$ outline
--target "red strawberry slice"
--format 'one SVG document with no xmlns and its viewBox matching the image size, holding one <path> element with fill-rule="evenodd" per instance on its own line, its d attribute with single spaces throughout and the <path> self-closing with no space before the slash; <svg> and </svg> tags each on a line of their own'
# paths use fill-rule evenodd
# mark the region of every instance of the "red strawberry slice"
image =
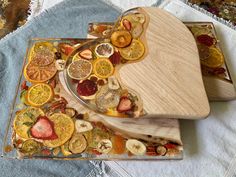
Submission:
<svg viewBox="0 0 236 177">
<path fill-rule="evenodd" d="M 92 59 L 92 51 L 88 49 L 86 49 L 79 53 L 79 54 L 83 59 L 87 59 L 88 60 Z"/>
<path fill-rule="evenodd" d="M 58 138 L 59 137 L 55 134 L 54 129 L 54 123 L 51 121 L 45 116 L 39 116 L 37 119 L 36 123 L 31 127 L 30 132 L 33 137 L 38 139 L 47 140 L 53 140 Z"/>
<path fill-rule="evenodd" d="M 117 108 L 117 111 L 121 113 L 123 113 L 131 110 L 133 105 L 132 104 L 131 100 L 127 97 L 122 97 L 120 100 L 119 104 Z"/>
<path fill-rule="evenodd" d="M 109 59 L 113 65 L 119 64 L 121 60 L 121 57 L 119 52 L 114 52 L 113 55 L 110 56 Z"/>
<path fill-rule="evenodd" d="M 59 47 L 62 53 L 63 53 L 67 56 L 72 53 L 73 49 L 74 50 L 73 46 L 69 45 L 70 44 L 61 43 L 60 45 L 59 43 Z"/>
<path fill-rule="evenodd" d="M 126 30 L 130 31 L 131 29 L 131 22 L 129 20 L 125 19 L 122 21 L 124 27 L 125 27 Z"/>
</svg>

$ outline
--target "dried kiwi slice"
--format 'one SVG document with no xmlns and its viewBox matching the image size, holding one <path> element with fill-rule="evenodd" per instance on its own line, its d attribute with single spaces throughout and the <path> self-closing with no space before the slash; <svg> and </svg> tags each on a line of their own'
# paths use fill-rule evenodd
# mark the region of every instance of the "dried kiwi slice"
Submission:
<svg viewBox="0 0 236 177">
<path fill-rule="evenodd" d="M 27 155 L 32 155 L 40 152 L 42 148 L 42 144 L 32 139 L 28 139 L 30 140 L 26 140 L 25 143 L 24 141 L 20 150 L 20 152 L 21 152 Z"/>
</svg>

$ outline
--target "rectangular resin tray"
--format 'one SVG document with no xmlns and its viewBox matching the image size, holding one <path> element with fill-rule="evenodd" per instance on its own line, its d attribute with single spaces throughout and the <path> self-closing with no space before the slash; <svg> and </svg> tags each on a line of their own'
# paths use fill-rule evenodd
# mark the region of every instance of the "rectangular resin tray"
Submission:
<svg viewBox="0 0 236 177">
<path fill-rule="evenodd" d="M 36 158 L 69 160 L 74 159 L 81 160 L 85 159 L 126 160 L 150 160 L 173 159 L 183 159 L 183 151 L 178 120 L 174 119 L 156 119 L 151 121 L 148 119 L 136 119 L 114 118 L 105 118 L 100 115 L 93 112 L 82 106 L 70 93 L 67 89 L 64 81 L 63 72 L 57 71 L 55 76 L 45 83 L 51 87 L 54 93 L 50 101 L 39 107 L 35 108 L 30 107 L 29 99 L 29 89 L 38 84 L 33 84 L 26 80 L 25 75 L 25 66 L 32 61 L 32 56 L 36 50 L 42 50 L 43 47 L 49 48 L 54 54 L 55 60 L 65 60 L 74 48 L 89 40 L 87 39 L 34 39 L 29 42 L 27 54 L 23 64 L 22 73 L 19 73 L 19 83 L 16 90 L 17 90 L 8 121 L 3 145 L 2 156 L 6 158 L 12 158 L 27 159 Z M 33 138 L 32 131 L 33 133 L 32 126 L 39 122 L 39 117 L 35 116 L 38 111 L 40 115 L 45 114 L 52 124 L 55 133 L 54 140 L 43 140 L 40 138 Z M 75 124 L 83 121 L 88 122 L 91 127 L 85 131 L 79 133 Z M 129 145 L 138 146 L 142 149 L 139 156 L 132 153 L 125 147 L 129 139 Z M 129 125 L 137 129 L 135 133 L 124 132 L 120 128 L 124 125 Z M 101 149 L 102 145 L 108 150 Z M 155 136 L 150 132 L 154 132 Z M 141 128 L 145 131 L 140 131 Z M 79 145 L 74 142 L 79 142 Z M 66 115 L 64 118 L 62 115 Z"/>
<path fill-rule="evenodd" d="M 222 0 L 218 1 L 200 0 L 186 0 L 186 3 L 192 7 L 200 11 L 209 15 L 228 26 L 234 29 L 236 29 L 236 1 L 234 0 Z"/>
</svg>

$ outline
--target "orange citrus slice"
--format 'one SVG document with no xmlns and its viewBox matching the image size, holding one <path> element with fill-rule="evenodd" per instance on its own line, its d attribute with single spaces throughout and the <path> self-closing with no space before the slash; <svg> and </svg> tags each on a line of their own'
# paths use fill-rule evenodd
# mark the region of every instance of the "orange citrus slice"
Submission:
<svg viewBox="0 0 236 177">
<path fill-rule="evenodd" d="M 100 78 L 107 78 L 113 74 L 114 70 L 114 68 L 111 62 L 109 62 L 111 61 L 105 58 L 99 58 L 96 60 L 95 61 L 93 66 L 93 70 L 96 76 Z"/>
<path fill-rule="evenodd" d="M 30 107 L 28 108 L 23 110 L 17 114 L 16 114 L 13 125 L 15 131 L 17 135 L 21 137 L 26 139 L 30 138 L 29 135 L 29 131 L 31 127 L 35 122 L 36 121 L 38 116 L 43 116 L 44 114 L 44 113 L 40 108 Z"/>
<path fill-rule="evenodd" d="M 72 119 L 68 116 L 65 114 L 60 113 L 56 113 L 49 117 L 49 118 L 54 124 L 54 128 L 55 132 L 58 137 L 57 139 L 53 140 L 46 140 L 43 142 L 45 146 L 53 148 L 60 146 L 64 144 L 71 138 L 74 131 L 74 123 Z"/>
<path fill-rule="evenodd" d="M 38 83 L 29 88 L 27 96 L 28 103 L 33 106 L 38 107 L 43 105 L 49 101 L 53 96 L 53 91 L 51 87 L 47 84 L 42 83 Z"/>
<path fill-rule="evenodd" d="M 120 50 L 119 48 L 120 54 L 124 59 L 132 61 L 133 60 L 137 60 L 141 58 L 144 54 L 145 52 L 145 48 L 142 42 L 136 39 L 133 39 L 131 43 L 128 47 L 124 48 L 120 48 Z"/>
<path fill-rule="evenodd" d="M 224 65 L 224 59 L 223 55 L 221 51 L 215 47 L 210 47 L 209 50 L 209 57 L 203 60 L 201 60 L 201 64 L 205 65 L 206 66 L 211 68 L 215 68 L 220 67 L 223 63 Z"/>
<path fill-rule="evenodd" d="M 46 66 L 40 66 L 36 65 L 32 62 L 30 62 L 25 66 L 24 71 L 24 75 L 27 81 L 28 80 L 29 82 L 38 83 L 45 82 L 52 78 L 56 74 L 57 70 L 55 66 L 55 62 L 52 63 Z"/>
<path fill-rule="evenodd" d="M 67 72 L 69 76 L 73 79 L 82 80 L 86 79 L 91 74 L 92 70 L 92 65 L 90 61 L 84 59 L 81 59 L 77 60 L 71 63 L 68 67 Z"/>
</svg>

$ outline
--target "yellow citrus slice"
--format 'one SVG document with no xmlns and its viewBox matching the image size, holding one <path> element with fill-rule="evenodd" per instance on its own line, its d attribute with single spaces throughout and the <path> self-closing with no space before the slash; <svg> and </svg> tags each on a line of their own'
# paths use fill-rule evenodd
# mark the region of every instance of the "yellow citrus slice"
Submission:
<svg viewBox="0 0 236 177">
<path fill-rule="evenodd" d="M 74 131 L 74 123 L 72 119 L 68 116 L 65 114 L 60 113 L 56 113 L 49 117 L 49 118 L 54 124 L 54 128 L 55 132 L 58 137 L 57 139 L 53 140 L 46 140 L 43 142 L 45 146 L 53 148 L 60 146 L 64 144 L 71 138 Z"/>
<path fill-rule="evenodd" d="M 114 68 L 111 62 L 109 62 L 111 61 L 105 58 L 99 58 L 96 60 L 95 61 L 93 66 L 93 70 L 96 76 L 100 78 L 107 78 L 113 74 L 114 70 Z"/>
<path fill-rule="evenodd" d="M 128 47 L 124 48 L 120 48 L 119 50 L 122 57 L 127 60 L 137 60 L 141 58 L 144 54 L 145 52 L 145 48 L 142 42 L 136 39 L 133 39 L 131 43 Z"/>
<path fill-rule="evenodd" d="M 24 75 L 27 81 L 28 80 L 29 82 L 38 83 L 45 82 L 52 78 L 56 74 L 57 70 L 54 62 L 46 66 L 42 66 L 34 65 L 36 64 L 32 61 L 27 64 L 24 69 Z"/>
<path fill-rule="evenodd" d="M 82 80 L 86 79 L 91 74 L 92 70 L 92 65 L 90 61 L 84 59 L 81 59 L 77 60 L 73 62 L 68 66 L 67 71 L 68 75 L 73 79 Z"/>
<path fill-rule="evenodd" d="M 28 108 L 23 110 L 17 114 L 16 114 L 13 125 L 15 131 L 17 135 L 21 137 L 26 139 L 30 138 L 29 135 L 29 131 L 31 127 L 35 122 L 36 121 L 38 116 L 43 116 L 44 114 L 44 113 L 40 108 L 30 107 Z"/>
<path fill-rule="evenodd" d="M 41 106 L 48 102 L 53 96 L 53 91 L 51 87 L 47 84 L 42 83 L 38 83 L 29 88 L 27 96 L 27 99 L 30 105 L 37 107 Z"/>
<path fill-rule="evenodd" d="M 201 64 L 205 65 L 206 66 L 211 68 L 215 68 L 219 67 L 224 63 L 224 59 L 223 55 L 221 51 L 215 47 L 210 47 L 209 50 L 209 57 L 205 59 L 203 59 L 201 60 Z"/>
</svg>

